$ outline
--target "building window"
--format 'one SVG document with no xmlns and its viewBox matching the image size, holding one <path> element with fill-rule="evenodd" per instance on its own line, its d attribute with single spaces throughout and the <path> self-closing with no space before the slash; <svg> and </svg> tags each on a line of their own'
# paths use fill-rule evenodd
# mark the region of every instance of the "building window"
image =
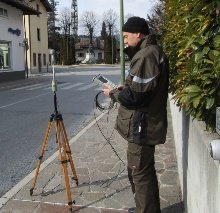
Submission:
<svg viewBox="0 0 220 213">
<path fill-rule="evenodd" d="M 0 8 L 0 16 L 3 16 L 8 17 L 8 11 L 6 9 Z"/>
<path fill-rule="evenodd" d="M 37 9 L 35 9 L 39 12 L 40 12 L 38 3 L 36 6 Z M 40 14 L 37 14 L 37 17 L 40 17 Z"/>
<path fill-rule="evenodd" d="M 8 12 L 5 8 L 4 10 L 4 14 L 3 12 L 4 16 L 8 17 Z"/>
<path fill-rule="evenodd" d="M 101 60 L 102 58 L 102 53 L 100 51 L 98 54 L 98 60 Z"/>
<path fill-rule="evenodd" d="M 37 28 L 37 38 L 39 42 L 40 40 L 40 30 L 41 29 Z"/>
<path fill-rule="evenodd" d="M 3 69 L 10 69 L 11 65 L 10 58 L 10 43 L 8 42 L 1 42 L 0 40 L 0 70 Z"/>
<path fill-rule="evenodd" d="M 50 53 L 49 56 L 49 65 L 52 65 L 52 57 Z"/>
<path fill-rule="evenodd" d="M 42 58 L 41 54 L 38 54 L 38 71 L 41 72 L 42 70 Z"/>
<path fill-rule="evenodd" d="M 33 53 L 33 65 L 35 68 L 37 64 L 36 63 L 36 53 Z"/>
<path fill-rule="evenodd" d="M 78 57 L 84 57 L 84 53 L 78 53 Z"/>
<path fill-rule="evenodd" d="M 46 66 L 46 54 L 43 54 L 43 65 Z"/>
</svg>

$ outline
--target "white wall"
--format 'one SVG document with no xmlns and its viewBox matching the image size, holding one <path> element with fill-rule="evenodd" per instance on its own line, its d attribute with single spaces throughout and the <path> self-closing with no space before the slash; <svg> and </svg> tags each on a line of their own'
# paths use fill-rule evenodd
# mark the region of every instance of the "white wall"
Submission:
<svg viewBox="0 0 220 213">
<path fill-rule="evenodd" d="M 101 53 L 102 53 L 102 58 L 100 59 L 104 60 L 104 50 L 99 50 L 95 49 L 94 51 L 95 55 L 95 58 L 98 59 L 98 54 Z"/>
<path fill-rule="evenodd" d="M 186 213 L 216 213 L 220 212 L 220 169 L 219 162 L 212 159 L 210 155 L 209 144 L 214 139 L 218 138 L 220 137 L 216 134 L 205 131 L 205 124 L 196 120 L 192 120 L 192 118 L 186 115 L 186 114 L 183 110 L 179 111 L 179 110 L 175 105 L 173 101 L 170 101 L 170 106 L 171 110 L 174 134 L 179 173 L 181 186 L 184 200 Z"/>
<path fill-rule="evenodd" d="M 76 53 L 76 60 L 83 61 L 86 57 L 87 49 L 83 49 L 85 50 L 77 50 Z M 98 58 L 98 53 L 102 53 L 102 60 L 104 60 L 104 51 L 102 50 L 93 49 L 95 55 L 96 61 Z M 79 52 L 80 53 L 83 53 L 84 55 L 84 57 L 78 57 Z"/>
<path fill-rule="evenodd" d="M 23 28 L 23 20 L 22 11 L 1 2 L 0 3 L 0 7 L 8 10 L 8 17 L 0 16 L 0 41 L 9 41 L 11 42 L 11 46 L 10 50 L 11 50 L 10 56 L 11 62 L 11 70 L 14 71 L 24 71 L 24 47 L 19 45 L 19 44 L 23 44 L 24 37 Z M 14 34 L 8 32 L 8 28 L 17 29 L 21 30 L 21 32 L 20 36 L 18 36 Z"/>
</svg>

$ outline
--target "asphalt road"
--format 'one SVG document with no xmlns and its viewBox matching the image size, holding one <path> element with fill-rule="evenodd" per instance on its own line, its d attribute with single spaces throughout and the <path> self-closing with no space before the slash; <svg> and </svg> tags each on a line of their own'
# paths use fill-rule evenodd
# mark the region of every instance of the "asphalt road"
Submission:
<svg viewBox="0 0 220 213">
<path fill-rule="evenodd" d="M 20 181 L 36 167 L 38 155 L 47 127 L 50 116 L 54 111 L 54 95 L 51 89 L 51 85 L 52 75 L 49 73 L 45 75 L 32 76 L 24 81 L 28 81 L 32 80 L 31 84 L 19 82 L 12 87 L 7 86 L 2 90 L 0 86 L 0 113 L 1 117 L 0 122 L 0 197 Z M 58 103 L 58 111 L 62 114 L 68 137 L 71 138 L 88 123 L 94 118 L 94 111 L 98 117 L 98 112 L 94 107 L 94 97 L 101 89 L 92 83 L 92 77 L 99 73 L 103 74 L 117 84 L 120 80 L 120 67 L 102 66 L 95 66 L 60 67 L 55 68 L 58 85 L 57 97 Z M 54 128 L 47 146 L 47 150 L 44 155 L 44 160 L 46 159 L 56 151 L 56 145 L 54 137 Z"/>
</svg>

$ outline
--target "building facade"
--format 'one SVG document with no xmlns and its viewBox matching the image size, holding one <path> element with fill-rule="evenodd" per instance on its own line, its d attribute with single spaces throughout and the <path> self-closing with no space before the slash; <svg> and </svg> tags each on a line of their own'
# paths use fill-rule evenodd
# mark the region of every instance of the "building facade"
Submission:
<svg viewBox="0 0 220 213">
<path fill-rule="evenodd" d="M 3 82 L 11 80 L 21 79 L 25 78 L 25 46 L 23 26 L 23 15 L 26 14 L 30 15 L 39 14 L 36 10 L 26 4 L 25 2 L 17 0 L 0 0 L 0 82 Z"/>
<path fill-rule="evenodd" d="M 27 49 L 26 56 L 27 66 L 30 74 L 31 73 L 35 73 L 46 72 L 48 71 L 49 61 L 48 39 L 48 35 L 47 14 L 48 12 L 52 12 L 52 9 L 48 1 L 49 0 L 34 0 L 29 3 L 32 7 L 36 9 L 40 14 L 34 16 L 28 15 L 24 16 L 24 37 L 28 44 L 29 48 Z"/>
<path fill-rule="evenodd" d="M 85 61 L 88 52 L 89 54 L 90 50 L 93 55 L 95 60 L 95 63 L 102 63 L 104 60 L 104 40 L 102 40 L 98 38 L 94 38 L 93 41 L 92 47 L 90 47 L 90 40 L 88 37 L 82 36 L 78 38 L 78 41 L 75 45 L 76 62 L 80 63 L 81 62 Z"/>
</svg>

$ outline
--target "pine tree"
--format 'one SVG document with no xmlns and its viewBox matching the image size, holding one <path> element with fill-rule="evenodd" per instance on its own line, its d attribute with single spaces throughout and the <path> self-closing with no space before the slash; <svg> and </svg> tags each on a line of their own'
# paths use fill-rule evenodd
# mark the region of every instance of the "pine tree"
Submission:
<svg viewBox="0 0 220 213">
<path fill-rule="evenodd" d="M 106 25 L 104 21 L 103 21 L 101 33 L 101 39 L 103 39 L 104 40 L 107 36 Z"/>
<path fill-rule="evenodd" d="M 108 35 L 105 39 L 104 44 L 104 62 L 107 64 L 111 64 L 112 62 L 112 37 Z"/>
<path fill-rule="evenodd" d="M 60 49 L 60 41 L 59 43 L 60 37 L 60 32 L 59 34 L 58 29 L 60 28 L 56 27 L 57 15 L 57 11 L 58 1 L 54 0 L 49 0 L 50 3 L 52 8 L 52 12 L 48 13 L 48 47 L 55 50 L 55 56 L 56 60 L 54 61 L 58 61 L 59 59 L 59 57 L 57 57 L 56 52 L 58 52 Z"/>
</svg>

